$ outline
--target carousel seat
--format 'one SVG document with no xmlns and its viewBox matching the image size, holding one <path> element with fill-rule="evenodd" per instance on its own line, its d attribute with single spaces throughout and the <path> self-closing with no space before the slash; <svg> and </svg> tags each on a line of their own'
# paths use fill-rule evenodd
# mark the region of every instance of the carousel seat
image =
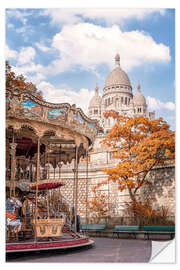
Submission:
<svg viewBox="0 0 180 270">
<path fill-rule="evenodd" d="M 32 224 L 37 237 L 55 237 L 62 236 L 62 227 L 63 227 L 65 223 L 65 219 L 64 218 L 60 218 L 54 219 L 46 218 L 48 219 L 33 219 L 31 222 Z"/>
</svg>

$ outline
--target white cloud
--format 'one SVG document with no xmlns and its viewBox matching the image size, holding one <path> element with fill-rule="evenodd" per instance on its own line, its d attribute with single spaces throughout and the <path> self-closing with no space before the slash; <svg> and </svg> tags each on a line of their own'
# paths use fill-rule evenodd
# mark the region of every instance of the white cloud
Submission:
<svg viewBox="0 0 180 270">
<path fill-rule="evenodd" d="M 44 67 L 43 66 L 39 64 L 35 64 L 32 60 L 33 60 L 36 53 L 35 52 L 34 48 L 30 47 L 24 47 L 18 52 L 14 50 L 9 49 L 9 48 L 6 44 L 5 49 L 5 55 L 7 60 L 11 59 L 15 59 L 16 60 L 16 64 L 15 66 L 11 65 L 12 71 L 14 71 L 16 75 L 20 75 L 23 74 L 23 75 L 27 80 L 32 82 L 35 84 L 39 83 L 40 81 L 44 79 L 43 70 Z M 33 74 L 33 76 L 31 75 L 29 74 Z"/>
<path fill-rule="evenodd" d="M 38 13 L 40 15 L 46 15 L 50 16 L 53 23 L 60 23 L 72 24 L 81 22 L 85 19 L 93 19 L 101 21 L 104 20 L 107 24 L 122 23 L 127 19 L 135 18 L 139 20 L 143 19 L 149 15 L 153 15 L 156 13 L 161 15 L 165 15 L 165 9 L 149 8 L 52 8 L 48 9 L 43 9 L 45 10 L 39 9 L 34 10 L 22 9 L 8 9 L 6 12 L 7 19 L 14 18 L 18 19 L 26 26 L 27 18 Z"/>
<path fill-rule="evenodd" d="M 36 41 L 35 45 L 38 49 L 44 52 L 46 52 L 50 50 L 50 48 L 41 43 L 37 42 Z"/>
<path fill-rule="evenodd" d="M 175 110 L 175 104 L 172 102 L 163 102 L 155 98 L 148 96 L 147 99 L 149 109 L 154 110 L 158 110 L 165 109 L 173 111 Z"/>
<path fill-rule="evenodd" d="M 12 71 L 14 71 L 16 75 L 20 75 L 22 74 L 27 80 L 28 81 L 33 82 L 35 84 L 39 83 L 44 77 L 43 72 L 41 72 L 43 69 L 42 65 L 33 63 L 34 62 L 32 62 L 19 66 L 18 65 L 14 66 L 12 64 Z M 32 73 L 35 75 L 30 75 L 30 73 Z"/>
<path fill-rule="evenodd" d="M 27 17 L 31 16 L 33 14 L 33 10 L 30 11 L 29 9 L 21 9 L 9 8 L 11 9 L 7 9 L 6 12 L 6 18 L 7 20 L 11 18 L 15 18 L 20 20 L 22 24 L 26 24 L 27 20 Z"/>
<path fill-rule="evenodd" d="M 25 26 L 18 28 L 16 30 L 17 33 L 25 33 L 27 29 L 27 27 Z"/>
<path fill-rule="evenodd" d="M 87 115 L 87 111 L 90 99 L 91 99 L 94 94 L 94 92 L 87 89 L 83 88 L 78 91 L 68 90 L 67 89 L 55 88 L 51 83 L 44 81 L 43 81 L 37 85 L 38 90 L 41 90 L 43 93 L 43 97 L 44 97 L 46 101 L 56 103 L 64 103 L 76 104 L 76 107 L 80 107 Z"/>
<path fill-rule="evenodd" d="M 7 44 L 5 47 L 5 56 L 6 60 L 11 59 L 15 59 L 17 56 L 17 51 L 13 50 L 11 50 L 8 46 Z"/>
<path fill-rule="evenodd" d="M 27 76 L 29 82 L 31 82 L 36 85 L 40 83 L 44 78 L 45 80 L 45 77 L 42 73 L 38 72 L 37 73 L 36 72 L 34 76 Z"/>
<path fill-rule="evenodd" d="M 7 26 L 9 29 L 13 29 L 14 27 L 14 25 L 10 23 L 8 23 Z"/>
<path fill-rule="evenodd" d="M 46 15 L 50 15 L 51 18 L 53 23 L 60 23 L 72 24 L 81 22 L 85 19 L 93 19 L 101 21 L 103 20 L 108 24 L 113 24 L 115 23 L 122 24 L 125 20 L 133 18 L 140 20 L 144 19 L 146 17 L 155 13 L 159 13 L 160 15 L 164 15 L 165 13 L 165 9 L 140 8 L 127 8 L 129 9 L 121 8 L 86 8 L 82 9 L 78 8 L 70 9 L 72 8 L 66 8 L 62 9 L 47 9 L 42 12 Z"/>
<path fill-rule="evenodd" d="M 72 24 L 77 23 L 82 21 L 82 20 L 76 13 L 78 9 L 73 9 L 69 8 L 65 9 L 56 9 L 52 8 L 50 9 L 46 9 L 42 12 L 40 13 L 43 15 L 49 15 L 51 17 L 52 23 L 56 23 L 61 24 L 61 23 Z"/>
<path fill-rule="evenodd" d="M 18 54 L 18 65 L 26 64 L 27 63 L 34 59 L 35 53 L 36 55 L 35 49 L 32 47 L 23 47 L 19 53 Z"/>
<path fill-rule="evenodd" d="M 114 64 L 113 59 L 116 53 L 119 52 L 121 59 L 121 67 L 127 71 L 137 66 L 143 65 L 144 63 L 156 61 L 169 61 L 170 59 L 169 48 L 163 44 L 156 43 L 151 36 L 139 31 L 124 32 L 116 25 L 109 27 L 104 27 L 87 23 L 81 23 L 74 25 L 67 25 L 63 26 L 62 30 L 53 37 L 52 47 L 59 51 L 60 58 L 58 58 L 47 68 L 47 72 L 59 73 L 67 70 L 73 67 L 73 65 L 78 65 L 92 69 L 98 65 L 103 64 L 107 64 L 112 68 Z"/>
<path fill-rule="evenodd" d="M 37 84 L 45 78 L 44 71 L 45 67 L 40 64 L 37 64 L 33 61 L 36 54 L 36 52 L 34 48 L 32 47 L 22 47 L 19 52 L 9 50 L 8 46 L 6 46 L 6 54 L 8 55 L 7 59 L 11 57 L 9 56 L 16 58 L 16 64 L 15 66 L 11 65 L 12 69 L 12 71 L 14 71 L 16 75 L 20 75 L 22 74 L 27 80 L 33 82 L 31 83 Z"/>
</svg>

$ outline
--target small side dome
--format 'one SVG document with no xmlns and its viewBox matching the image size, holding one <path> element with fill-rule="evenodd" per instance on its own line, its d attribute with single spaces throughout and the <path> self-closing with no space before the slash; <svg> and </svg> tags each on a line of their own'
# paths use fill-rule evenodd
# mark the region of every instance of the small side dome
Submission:
<svg viewBox="0 0 180 270">
<path fill-rule="evenodd" d="M 90 99 L 89 108 L 91 107 L 100 106 L 101 106 L 102 99 L 101 98 L 99 95 L 98 90 L 99 90 L 98 85 L 96 85 L 95 92 L 95 93 L 91 100 Z"/>
<path fill-rule="evenodd" d="M 144 96 L 141 92 L 140 90 L 141 88 L 140 84 L 138 82 L 137 88 L 137 92 L 133 99 L 133 101 L 135 106 L 146 106 L 146 100 Z"/>
</svg>

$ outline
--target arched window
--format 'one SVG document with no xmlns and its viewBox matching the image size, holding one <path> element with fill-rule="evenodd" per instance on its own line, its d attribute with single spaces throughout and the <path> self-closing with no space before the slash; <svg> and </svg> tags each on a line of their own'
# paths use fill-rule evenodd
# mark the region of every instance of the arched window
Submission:
<svg viewBox="0 0 180 270">
<path fill-rule="evenodd" d="M 123 105 L 123 97 L 121 97 L 121 102 Z"/>
<path fill-rule="evenodd" d="M 115 107 L 118 107 L 118 98 L 116 98 L 115 101 Z"/>
<path fill-rule="evenodd" d="M 125 97 L 125 105 L 127 105 L 127 97 Z"/>
<path fill-rule="evenodd" d="M 98 114 L 98 109 L 95 109 L 94 112 L 94 114 Z"/>
</svg>

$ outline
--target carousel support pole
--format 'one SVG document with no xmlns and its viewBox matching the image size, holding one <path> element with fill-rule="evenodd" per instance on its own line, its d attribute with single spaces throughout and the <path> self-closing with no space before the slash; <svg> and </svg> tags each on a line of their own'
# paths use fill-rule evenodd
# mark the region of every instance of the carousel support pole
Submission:
<svg viewBox="0 0 180 270">
<path fill-rule="evenodd" d="M 73 171 L 74 175 L 73 184 L 73 195 L 72 204 L 73 206 L 71 210 L 71 215 L 72 217 L 71 222 L 72 220 L 74 224 L 75 213 L 74 209 L 75 211 L 75 171 L 76 157 L 76 152 L 75 152 L 74 167 Z"/>
<path fill-rule="evenodd" d="M 29 156 L 29 182 L 31 182 L 31 181 L 32 167 L 31 158 Z"/>
<path fill-rule="evenodd" d="M 62 195 L 61 197 L 60 187 L 58 190 L 59 200 L 60 202 L 58 205 L 58 212 L 60 212 L 60 204 L 62 205 Z M 60 158 L 58 163 L 59 171 L 59 182 L 61 179 L 61 166 L 62 168 L 61 158 Z M 60 147 L 61 149 L 61 146 Z"/>
<path fill-rule="evenodd" d="M 50 152 L 49 154 L 50 148 L 50 144 L 48 144 L 47 158 L 48 160 L 47 175 L 47 179 L 50 179 L 50 166 L 49 163 L 50 165 L 49 160 L 49 156 Z"/>
<path fill-rule="evenodd" d="M 61 166 L 62 168 L 61 159 L 61 146 L 60 144 L 59 151 L 59 160 L 58 164 L 59 170 L 59 180 L 61 177 Z"/>
<path fill-rule="evenodd" d="M 46 189 L 47 195 L 47 208 L 48 220 L 50 216 L 49 207 L 49 195 L 48 188 Z"/>
<path fill-rule="evenodd" d="M 56 177 L 56 169 L 57 165 L 56 158 L 55 158 L 53 163 L 54 175 L 54 180 Z"/>
<path fill-rule="evenodd" d="M 75 205 L 75 181 L 76 173 L 75 175 L 76 161 L 76 155 L 75 153 L 74 165 L 74 169 L 73 170 L 74 174 L 73 185 L 73 208 Z"/>
<path fill-rule="evenodd" d="M 76 146 L 76 151 L 75 166 L 75 207 L 74 211 L 75 221 L 75 233 L 77 233 L 77 218 L 78 202 L 78 146 Z"/>
<path fill-rule="evenodd" d="M 32 160 L 31 167 L 31 176 L 30 181 L 33 182 L 34 169 L 34 165 L 32 159 L 31 162 Z"/>
<path fill-rule="evenodd" d="M 38 185 L 39 181 L 40 165 L 40 137 L 38 137 L 37 146 L 37 164 L 36 169 L 37 167 L 36 172 L 36 193 L 35 208 L 35 227 L 36 229 L 37 218 L 37 214 L 38 210 L 37 212 L 38 204 Z M 37 234 L 35 229 L 35 242 L 37 239 Z"/>
<path fill-rule="evenodd" d="M 12 195 L 12 190 L 13 192 L 14 197 L 15 195 L 15 180 L 16 164 L 16 148 L 17 144 L 14 141 L 14 132 L 13 134 L 12 143 L 10 143 L 10 146 L 11 150 L 10 148 L 11 160 L 11 176 L 10 180 L 11 178 L 10 185 L 10 198 Z"/>
<path fill-rule="evenodd" d="M 87 231 L 88 223 L 88 164 L 89 166 L 88 159 L 88 149 L 86 152 L 86 229 Z"/>
<path fill-rule="evenodd" d="M 47 179 L 47 176 L 45 176 L 46 174 L 46 147 L 45 145 L 44 158 L 44 162 L 43 175 L 43 179 Z"/>
</svg>

